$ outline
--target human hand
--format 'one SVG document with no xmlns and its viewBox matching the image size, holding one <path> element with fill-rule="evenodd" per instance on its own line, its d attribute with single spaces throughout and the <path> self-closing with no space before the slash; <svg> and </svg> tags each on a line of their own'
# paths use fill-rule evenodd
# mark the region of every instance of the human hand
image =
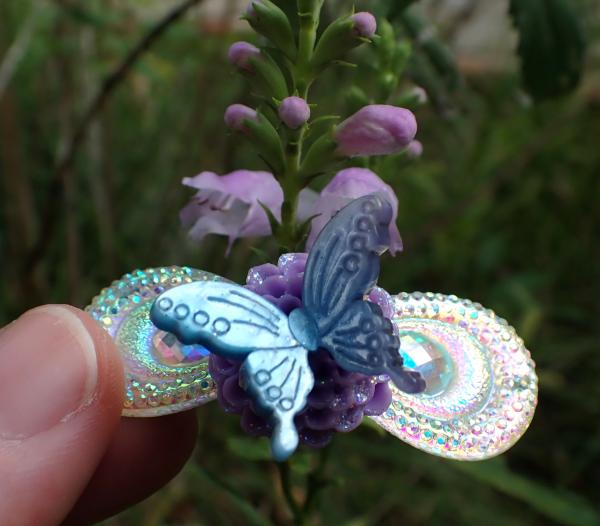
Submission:
<svg viewBox="0 0 600 526">
<path fill-rule="evenodd" d="M 145 498 L 166 483 L 181 469 L 193 450 L 196 434 L 195 414 L 191 412 L 153 419 L 121 419 L 124 387 L 123 368 L 118 352 L 109 336 L 84 312 L 69 306 L 45 306 L 30 311 L 0 331 L 0 525 L 5 526 L 50 526 L 60 524 L 80 526 L 102 520 Z"/>
</svg>

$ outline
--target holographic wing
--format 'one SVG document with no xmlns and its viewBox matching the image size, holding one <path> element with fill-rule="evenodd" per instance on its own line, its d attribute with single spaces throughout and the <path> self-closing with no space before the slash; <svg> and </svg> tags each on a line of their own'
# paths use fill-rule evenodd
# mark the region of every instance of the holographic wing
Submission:
<svg viewBox="0 0 600 526">
<path fill-rule="evenodd" d="M 400 344 L 389 320 L 385 319 L 379 307 L 362 299 L 376 284 L 380 267 L 379 257 L 389 246 L 389 226 L 393 216 L 392 208 L 382 194 L 371 194 L 354 201 L 339 212 L 323 229 L 310 252 L 304 277 L 303 292 L 304 316 L 312 319 L 317 329 L 321 345 L 327 348 L 341 367 L 349 371 L 370 375 L 388 374 L 400 390 L 411 392 L 421 392 L 426 386 L 419 374 L 405 370 L 399 351 Z M 299 317 L 291 316 L 292 321 Z M 293 322 L 292 330 L 296 332 Z"/>
<path fill-rule="evenodd" d="M 201 344 L 214 353 L 233 359 L 242 359 L 252 352 L 262 350 L 296 350 L 302 348 L 290 331 L 287 316 L 276 307 L 260 296 L 240 286 L 231 283 L 212 281 L 200 281 L 179 286 L 165 292 L 157 298 L 150 312 L 152 322 L 160 329 L 172 333 L 184 344 Z"/>
<path fill-rule="evenodd" d="M 250 354 L 241 369 L 241 375 L 243 386 L 249 393 L 257 405 L 257 409 L 269 419 L 273 425 L 273 432 L 271 440 L 271 446 L 273 458 L 278 461 L 284 461 L 294 452 L 298 445 L 299 439 L 294 422 L 294 416 L 305 407 L 307 398 L 314 385 L 314 378 L 308 362 L 306 349 L 287 351 L 257 351 Z"/>
</svg>

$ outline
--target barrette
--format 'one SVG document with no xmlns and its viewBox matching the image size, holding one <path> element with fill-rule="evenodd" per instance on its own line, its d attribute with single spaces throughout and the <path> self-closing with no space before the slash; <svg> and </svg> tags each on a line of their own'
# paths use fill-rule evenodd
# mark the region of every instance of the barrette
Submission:
<svg viewBox="0 0 600 526">
<path fill-rule="evenodd" d="M 211 357 L 240 362 L 237 384 L 251 399 L 253 409 L 268 422 L 273 459 L 283 462 L 296 450 L 300 441 L 297 426 L 312 391 L 318 389 L 310 363 L 311 355 L 325 350 L 341 370 L 389 384 L 391 399 L 380 415 L 371 417 L 377 424 L 403 441 L 429 453 L 459 460 L 479 460 L 498 455 L 512 446 L 529 427 L 537 402 L 537 379 L 530 353 L 508 323 L 477 303 L 442 294 L 404 293 L 388 297 L 384 310 L 367 297 L 378 281 L 381 254 L 388 249 L 392 208 L 381 194 L 372 194 L 353 201 L 332 218 L 319 235 L 308 256 L 301 286 L 301 306 L 291 309 L 289 315 L 261 295 L 213 274 L 185 267 L 150 269 L 128 274 L 98 295 L 87 310 L 112 335 L 123 357 L 126 376 L 126 398 L 123 415 L 135 417 L 151 417 L 187 410 L 216 399 L 218 389 L 208 367 Z"/>
</svg>

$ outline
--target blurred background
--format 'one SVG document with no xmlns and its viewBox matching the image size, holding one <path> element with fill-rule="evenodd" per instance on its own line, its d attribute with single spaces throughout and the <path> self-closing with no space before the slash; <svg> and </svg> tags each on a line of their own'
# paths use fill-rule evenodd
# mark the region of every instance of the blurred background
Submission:
<svg viewBox="0 0 600 526">
<path fill-rule="evenodd" d="M 396 189 L 400 202 L 399 226 L 406 246 L 403 255 L 384 259 L 381 283 L 390 292 L 421 290 L 456 294 L 483 303 L 511 321 L 532 352 L 540 377 L 540 405 L 529 432 L 502 458 L 475 464 L 462 464 L 428 456 L 367 425 L 334 441 L 328 465 L 317 481 L 323 486 L 312 523 L 345 525 L 600 525 L 600 242 L 600 7 L 596 0 L 426 0 L 420 2 L 374 0 L 355 3 L 389 17 L 399 37 L 413 45 L 404 84 L 424 86 L 430 101 L 416 110 L 424 152 L 418 162 L 396 157 L 380 165 L 380 175 Z M 234 73 L 224 57 L 233 40 L 256 39 L 239 19 L 246 2 L 195 0 L 1 0 L 0 11 L 0 327 L 31 306 L 44 302 L 66 302 L 84 307 L 102 287 L 134 268 L 176 264 L 199 267 L 243 282 L 248 267 L 278 255 L 267 239 L 239 241 L 228 259 L 224 259 L 226 240 L 213 237 L 199 246 L 188 240 L 177 215 L 191 194 L 179 182 L 206 169 L 224 173 L 235 168 L 261 168 L 251 149 L 224 131 L 222 111 L 232 102 L 253 102 L 246 82 Z M 288 524 L 289 517 L 274 465 L 265 459 L 263 443 L 243 437 L 238 421 L 212 404 L 198 410 L 201 430 L 194 459 L 168 487 L 137 507 L 105 523 L 111 526 Z M 318 112 L 348 114 L 357 101 L 352 82 L 376 94 L 378 72 L 373 70 L 372 50 L 366 49 L 354 56 L 358 69 L 340 68 L 314 86 Z M 301 452 L 291 465 L 295 491 L 301 496 L 304 478 L 317 459 Z M 350 10 L 352 1 L 325 1 L 328 18 Z"/>
</svg>

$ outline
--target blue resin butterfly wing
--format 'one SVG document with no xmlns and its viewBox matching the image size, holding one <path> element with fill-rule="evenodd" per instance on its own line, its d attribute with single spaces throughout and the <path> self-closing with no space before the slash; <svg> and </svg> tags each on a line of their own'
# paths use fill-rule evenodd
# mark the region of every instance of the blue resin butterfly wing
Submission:
<svg viewBox="0 0 600 526">
<path fill-rule="evenodd" d="M 321 335 L 326 334 L 354 301 L 362 300 L 363 296 L 375 286 L 379 274 L 380 264 L 380 255 L 389 248 L 389 225 L 393 216 L 392 208 L 386 200 L 378 194 L 372 194 L 353 201 L 340 211 L 324 228 L 310 251 L 304 276 L 303 295 L 302 299 L 304 308 L 312 315 L 316 322 Z"/>
<path fill-rule="evenodd" d="M 272 453 L 275 460 L 282 461 L 288 458 L 298 446 L 299 438 L 294 422 L 294 416 L 305 407 L 307 398 L 314 384 L 314 377 L 308 362 L 308 351 L 304 349 L 293 351 L 257 351 L 250 354 L 242 366 L 241 375 L 243 386 L 252 397 L 257 405 L 257 409 L 268 417 L 273 425 L 273 432 L 271 442 Z"/>
<path fill-rule="evenodd" d="M 294 422 L 294 416 L 305 407 L 307 397 L 314 385 L 314 378 L 307 359 L 307 351 L 291 333 L 287 316 L 264 298 L 235 284 L 203 281 L 186 284 L 169 290 L 157 298 L 150 312 L 151 319 L 158 328 L 172 333 L 184 344 L 201 344 L 215 354 L 234 359 L 245 359 L 240 378 L 245 388 L 255 401 L 257 410 L 273 423 L 272 450 L 275 460 L 286 460 L 297 448 L 299 438 Z"/>
<path fill-rule="evenodd" d="M 378 306 L 363 299 L 376 283 L 380 268 L 379 257 L 389 246 L 389 226 L 393 216 L 392 207 L 381 194 L 371 194 L 354 201 L 338 213 L 325 227 L 317 239 L 310 253 L 304 278 L 303 293 L 304 313 L 315 321 L 320 338 L 320 343 L 330 351 L 338 364 L 346 370 L 373 376 L 387 373 L 400 390 L 413 393 L 423 391 L 426 385 L 419 373 L 405 370 L 399 351 L 400 343 L 390 321 L 386 319 Z"/>
<path fill-rule="evenodd" d="M 165 292 L 157 298 L 150 312 L 151 320 L 158 328 L 172 333 L 184 344 L 201 344 L 214 353 L 233 359 L 242 359 L 252 352 L 259 350 L 293 350 L 301 347 L 290 331 L 287 316 L 276 307 L 260 296 L 240 286 L 231 283 L 199 281 L 179 286 Z"/>
<path fill-rule="evenodd" d="M 402 391 L 408 393 L 420 393 L 427 387 L 420 373 L 404 369 L 403 360 L 399 352 L 400 341 L 393 328 L 392 322 L 384 317 L 379 305 L 366 301 L 356 301 L 346 310 L 331 331 L 322 338 L 321 344 L 331 352 L 337 362 L 346 370 L 374 376 L 384 374 L 388 375 L 394 384 Z"/>
</svg>

